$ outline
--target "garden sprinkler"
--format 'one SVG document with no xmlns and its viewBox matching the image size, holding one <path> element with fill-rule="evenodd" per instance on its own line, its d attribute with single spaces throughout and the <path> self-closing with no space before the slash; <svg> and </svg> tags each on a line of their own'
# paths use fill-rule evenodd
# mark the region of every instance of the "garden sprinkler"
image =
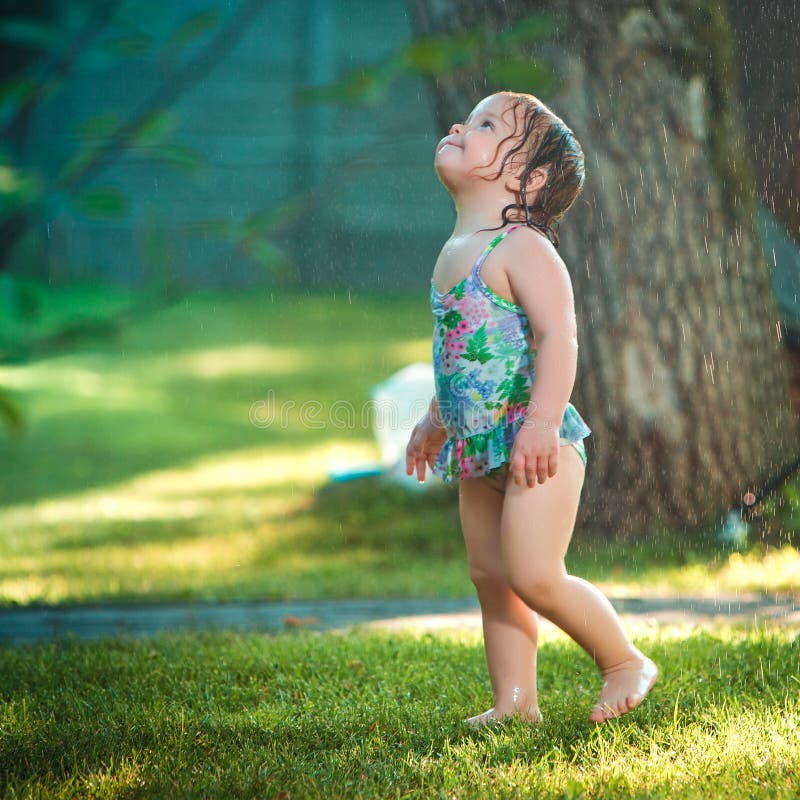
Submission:
<svg viewBox="0 0 800 800">
<path fill-rule="evenodd" d="M 742 502 L 739 506 L 728 511 L 723 524 L 717 535 L 717 539 L 722 545 L 740 549 L 744 547 L 747 543 L 750 526 L 748 522 L 754 515 L 756 506 L 797 471 L 800 467 L 800 457 L 798 457 L 781 472 L 768 480 L 758 492 L 748 491 L 742 496 Z"/>
</svg>

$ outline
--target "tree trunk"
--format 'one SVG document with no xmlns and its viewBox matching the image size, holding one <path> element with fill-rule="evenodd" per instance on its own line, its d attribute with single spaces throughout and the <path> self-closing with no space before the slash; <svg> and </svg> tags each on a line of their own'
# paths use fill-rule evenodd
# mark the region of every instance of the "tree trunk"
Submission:
<svg viewBox="0 0 800 800">
<path fill-rule="evenodd" d="M 560 252 L 572 274 L 579 328 L 578 373 L 572 400 L 594 432 L 586 441 L 589 464 L 577 526 L 591 533 L 642 538 L 666 526 L 696 533 L 716 530 L 725 511 L 797 456 L 798 423 L 790 404 L 788 365 L 776 328 L 777 313 L 766 262 L 758 242 L 753 203 L 753 180 L 743 136 L 725 7 L 715 2 L 615 2 L 602 9 L 593 1 L 410 0 L 411 15 L 419 35 L 459 30 L 476 22 L 505 26 L 532 12 L 563 10 L 565 22 L 554 39 L 533 48 L 556 65 L 561 85 L 549 96 L 531 86 L 497 86 L 486 80 L 480 63 L 430 82 L 441 134 L 481 98 L 501 88 L 536 94 L 572 127 L 585 152 L 587 178 L 582 195 L 564 219 Z"/>
</svg>

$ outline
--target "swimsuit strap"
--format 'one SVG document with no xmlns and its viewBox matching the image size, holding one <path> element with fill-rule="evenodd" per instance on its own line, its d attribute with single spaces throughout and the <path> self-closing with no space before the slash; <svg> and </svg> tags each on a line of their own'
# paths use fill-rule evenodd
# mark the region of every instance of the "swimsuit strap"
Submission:
<svg viewBox="0 0 800 800">
<path fill-rule="evenodd" d="M 482 252 L 477 260 L 473 269 L 473 275 L 478 275 L 480 269 L 485 259 L 494 247 L 508 235 L 513 230 L 519 227 L 525 227 L 525 223 L 521 223 L 508 228 L 496 236 Z"/>
</svg>

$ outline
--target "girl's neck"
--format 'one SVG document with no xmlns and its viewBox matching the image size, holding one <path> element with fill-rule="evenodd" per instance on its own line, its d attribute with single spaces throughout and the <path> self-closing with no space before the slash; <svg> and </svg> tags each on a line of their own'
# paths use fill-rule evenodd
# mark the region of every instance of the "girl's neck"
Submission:
<svg viewBox="0 0 800 800">
<path fill-rule="evenodd" d="M 479 202 L 469 203 L 460 199 L 455 202 L 457 217 L 451 239 L 468 238 L 483 229 L 498 228 L 502 222 L 502 209 L 511 203 L 520 201 L 511 196 L 497 198 L 498 202 L 487 203 L 485 198 L 476 198 Z M 497 210 L 493 212 L 492 208 L 496 206 Z"/>
</svg>

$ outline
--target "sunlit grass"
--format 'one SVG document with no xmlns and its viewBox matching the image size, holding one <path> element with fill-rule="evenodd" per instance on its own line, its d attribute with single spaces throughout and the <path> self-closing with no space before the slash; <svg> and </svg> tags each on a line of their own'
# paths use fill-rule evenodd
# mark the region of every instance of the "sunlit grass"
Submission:
<svg viewBox="0 0 800 800">
<path fill-rule="evenodd" d="M 330 469 L 379 459 L 368 412 L 371 387 L 411 361 L 430 361 L 430 312 L 424 298 L 348 298 L 251 290 L 226 294 L 198 293 L 171 307 L 142 317 L 110 340 L 87 342 L 60 356 L 0 367 L 0 384 L 9 387 L 28 417 L 27 433 L 20 438 L 0 437 L 0 463 L 6 465 L 0 487 L 0 604 L 170 598 L 235 599 L 384 595 L 472 595 L 453 487 L 437 487 L 418 496 L 373 478 L 339 484 L 329 482 Z M 679 591 L 713 594 L 723 591 L 797 591 L 800 556 L 795 548 L 758 548 L 741 556 L 664 531 L 633 546 L 583 537 L 568 553 L 568 568 L 618 594 L 647 594 Z M 355 424 L 314 426 L 300 416 L 300 406 L 311 399 L 319 403 L 323 414 L 336 402 L 346 401 L 356 413 Z M 771 512 L 795 520 L 800 502 L 796 484 L 785 486 L 785 506 L 772 499 Z M 54 293 L 51 303 L 70 315 L 75 298 Z M 264 416 L 267 397 L 282 405 L 285 418 Z"/>
<path fill-rule="evenodd" d="M 483 732 L 466 730 L 460 720 L 491 705 L 491 694 L 479 631 L 443 631 L 437 634 L 366 632 L 280 635 L 218 633 L 34 645 L 2 650 L 0 661 L 0 780 L 5 796 L 265 797 L 318 798 L 589 798 L 727 798 L 797 798 L 800 770 L 800 632 L 779 627 L 748 629 L 725 626 L 713 631 L 665 629 L 637 637 L 637 644 L 657 661 L 662 673 L 652 692 L 636 710 L 596 728 L 587 718 L 600 690 L 599 674 L 588 656 L 564 635 L 547 635 L 540 645 L 538 663 L 539 701 L 545 720 L 539 728 L 517 720 Z"/>
<path fill-rule="evenodd" d="M 637 560 L 627 556 L 628 564 L 622 563 L 626 558 L 619 545 L 612 545 L 606 549 L 607 564 L 590 561 L 585 545 L 579 544 L 585 553 L 574 561 L 584 570 L 578 574 L 594 578 L 616 596 L 665 596 L 679 592 L 711 598 L 721 593 L 752 592 L 768 594 L 785 594 L 796 595 L 800 586 L 800 552 L 790 544 L 772 548 L 754 544 L 747 552 L 711 552 L 707 546 L 688 553 L 677 549 L 672 552 L 672 563 L 663 563 L 655 550 Z M 596 555 L 601 548 L 590 548 L 591 554 Z"/>
</svg>

